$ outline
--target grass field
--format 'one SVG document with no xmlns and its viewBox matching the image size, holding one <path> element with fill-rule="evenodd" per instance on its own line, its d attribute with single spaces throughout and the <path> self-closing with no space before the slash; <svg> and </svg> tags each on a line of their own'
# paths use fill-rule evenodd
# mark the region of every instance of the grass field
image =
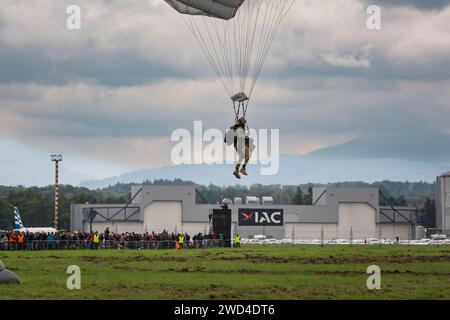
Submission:
<svg viewBox="0 0 450 320">
<path fill-rule="evenodd" d="M 274 245 L 270 246 L 245 246 L 239 249 L 176 250 L 144 251 L 128 250 L 72 251 L 0 252 L 0 258 L 8 268 L 17 273 L 23 282 L 20 286 L 0 285 L 0 299 L 213 299 L 450 299 L 450 246 L 309 246 Z M 368 276 L 366 269 L 372 263 L 381 267 L 381 290 L 367 290 L 366 283 Z M 68 290 L 66 286 L 67 277 L 66 270 L 69 265 L 78 265 L 81 269 L 81 290 Z"/>
</svg>

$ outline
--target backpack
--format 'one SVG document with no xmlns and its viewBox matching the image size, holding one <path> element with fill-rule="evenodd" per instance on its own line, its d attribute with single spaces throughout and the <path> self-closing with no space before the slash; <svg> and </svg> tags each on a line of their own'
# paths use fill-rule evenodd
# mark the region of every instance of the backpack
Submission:
<svg viewBox="0 0 450 320">
<path fill-rule="evenodd" d="M 234 144 L 234 140 L 235 134 L 233 129 L 228 129 L 225 134 L 225 136 L 224 143 L 228 146 L 232 146 Z"/>
</svg>

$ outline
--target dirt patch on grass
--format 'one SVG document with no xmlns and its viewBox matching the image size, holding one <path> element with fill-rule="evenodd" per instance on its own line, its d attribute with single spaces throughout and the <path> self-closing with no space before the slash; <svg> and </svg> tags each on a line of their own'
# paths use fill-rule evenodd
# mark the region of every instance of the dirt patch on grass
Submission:
<svg viewBox="0 0 450 320">
<path fill-rule="evenodd" d="M 170 268 L 166 270 L 158 270 L 161 272 L 167 271 L 170 272 L 192 273 L 196 273 L 196 272 L 212 274 L 215 273 L 221 273 L 230 274 L 234 273 L 243 274 L 277 274 L 275 273 L 283 274 L 287 274 L 288 272 L 283 271 L 277 272 L 279 271 L 267 271 L 263 270 L 245 269 L 233 269 L 219 270 L 215 270 L 207 269 L 203 267 L 189 268 L 185 267 L 178 269 Z"/>
<path fill-rule="evenodd" d="M 183 273 L 202 272 L 208 272 L 208 271 L 201 267 L 197 267 L 197 268 L 190 269 L 186 267 L 178 269 L 170 268 L 166 270 L 159 270 L 162 271 L 174 272 Z"/>
<path fill-rule="evenodd" d="M 185 273 L 192 272 L 200 272 L 196 270 L 192 270 L 188 268 L 186 268 L 176 269 L 170 268 L 166 271 L 173 272 Z"/>
<path fill-rule="evenodd" d="M 416 255 L 384 256 L 366 257 L 362 256 L 344 257 L 338 257 L 334 256 L 322 257 L 300 258 L 296 257 L 272 257 L 266 256 L 245 254 L 244 256 L 223 256 L 212 258 L 216 260 L 231 261 L 241 261 L 253 263 L 278 263 L 313 264 L 358 264 L 371 262 L 398 263 L 430 262 L 450 262 L 450 255 L 424 256 Z"/>
<path fill-rule="evenodd" d="M 139 256 L 119 257 L 115 257 L 111 256 L 107 257 L 89 256 L 80 256 L 81 260 L 96 263 L 110 263 L 114 261 L 117 262 L 146 262 L 144 261 L 151 262 L 163 261 L 174 262 L 185 262 L 189 259 L 182 257 L 160 256 L 153 257 L 138 255 Z"/>
<path fill-rule="evenodd" d="M 404 271 L 396 270 L 381 270 L 382 274 L 395 275 L 402 275 L 425 276 L 450 276 L 450 272 L 428 272 L 412 271 L 408 270 Z M 362 275 L 366 276 L 366 273 L 363 271 L 360 272 L 356 271 L 348 271 L 344 270 L 342 271 L 338 271 L 332 270 L 334 271 L 309 271 L 309 272 L 320 275 L 327 275 L 350 276 L 355 276 Z"/>
<path fill-rule="evenodd" d="M 188 258 L 183 257 L 169 256 L 158 256 L 154 257 L 142 256 L 136 256 L 134 257 L 126 258 L 120 260 L 131 261 L 143 261 L 154 262 L 158 261 L 169 262 L 187 262 Z"/>
</svg>

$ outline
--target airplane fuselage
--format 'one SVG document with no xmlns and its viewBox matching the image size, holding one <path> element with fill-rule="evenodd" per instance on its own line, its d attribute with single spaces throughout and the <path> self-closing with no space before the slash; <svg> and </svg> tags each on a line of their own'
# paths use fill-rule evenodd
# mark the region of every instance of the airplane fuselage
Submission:
<svg viewBox="0 0 450 320">
<path fill-rule="evenodd" d="M 15 229 L 13 230 L 16 231 L 27 233 L 25 232 L 34 233 L 39 233 L 43 232 L 48 233 L 57 233 L 57 230 L 54 228 L 50 228 L 46 227 L 42 228 L 36 227 L 32 227 L 28 228 L 24 227 L 25 228 Z"/>
</svg>

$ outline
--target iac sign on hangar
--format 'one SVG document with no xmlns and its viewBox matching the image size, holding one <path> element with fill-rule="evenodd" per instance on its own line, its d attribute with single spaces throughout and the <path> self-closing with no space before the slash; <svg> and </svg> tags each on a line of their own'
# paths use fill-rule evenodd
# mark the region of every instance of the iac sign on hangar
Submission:
<svg viewBox="0 0 450 320">
<path fill-rule="evenodd" d="M 238 209 L 239 221 L 239 226 L 283 226 L 283 216 L 284 214 L 283 209 L 254 209 L 240 208 Z"/>
</svg>

